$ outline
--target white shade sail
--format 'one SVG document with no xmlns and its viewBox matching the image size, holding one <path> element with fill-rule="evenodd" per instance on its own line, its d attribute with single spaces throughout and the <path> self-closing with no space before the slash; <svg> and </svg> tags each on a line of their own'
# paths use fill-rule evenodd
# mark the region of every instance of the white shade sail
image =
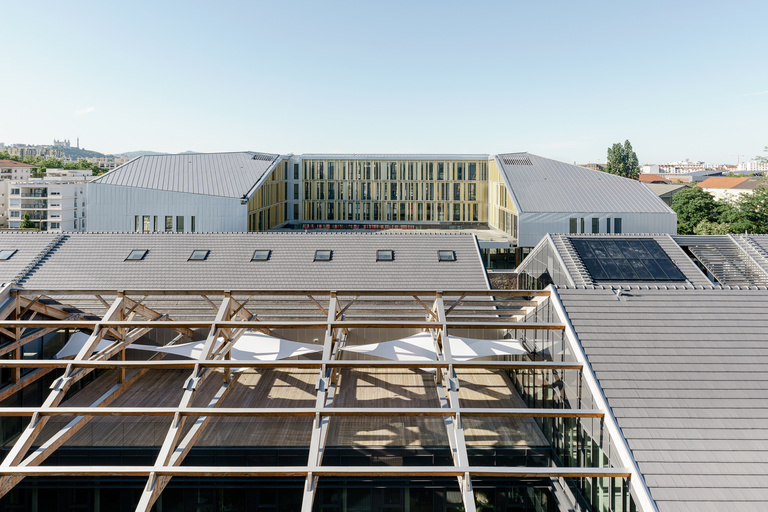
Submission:
<svg viewBox="0 0 768 512">
<path fill-rule="evenodd" d="M 437 359 L 432 337 L 429 332 L 424 332 L 397 340 L 371 344 L 343 347 L 345 351 L 365 354 L 391 360 L 404 361 L 432 361 Z M 448 335 L 448 338 L 453 359 L 459 361 L 464 361 L 481 357 L 507 355 L 516 355 L 527 354 L 527 352 L 517 340 L 489 340 L 457 337 Z"/>
<path fill-rule="evenodd" d="M 272 361 L 317 352 L 323 349 L 322 345 L 306 344 L 277 338 L 257 332 L 247 332 L 237 340 L 231 350 L 231 359 L 235 361 L 247 361 L 251 360 L 264 361 Z M 129 348 L 159 352 L 195 359 L 199 358 L 206 342 L 200 341 L 164 347 L 138 345 L 132 344 Z M 218 338 L 216 348 L 223 342 L 222 338 Z"/>
<path fill-rule="evenodd" d="M 53 358 L 62 359 L 76 356 L 85 345 L 90 337 L 90 335 L 79 331 L 72 334 L 64 346 Z M 114 340 L 106 339 L 102 339 L 98 344 L 95 350 L 97 352 L 116 342 Z"/>
</svg>

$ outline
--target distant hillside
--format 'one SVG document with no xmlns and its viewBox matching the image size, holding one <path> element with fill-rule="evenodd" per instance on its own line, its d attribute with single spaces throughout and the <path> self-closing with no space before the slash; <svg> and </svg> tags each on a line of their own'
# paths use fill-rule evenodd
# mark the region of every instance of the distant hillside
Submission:
<svg viewBox="0 0 768 512">
<path fill-rule="evenodd" d="M 134 151 L 119 153 L 122 155 L 130 157 L 146 156 L 159 155 L 165 155 L 169 153 L 158 152 L 145 150 L 140 150 L 138 151 Z"/>
<path fill-rule="evenodd" d="M 174 154 L 172 153 L 159 152 L 143 150 L 138 151 L 134 151 L 121 153 L 119 154 L 130 157 L 147 156 L 159 155 L 163 155 Z M 199 153 L 195 151 L 187 151 L 178 154 L 194 154 Z"/>
<path fill-rule="evenodd" d="M 73 147 L 69 148 L 61 148 L 64 153 L 65 157 L 76 161 L 82 158 L 101 158 L 107 156 L 99 152 Z"/>
</svg>

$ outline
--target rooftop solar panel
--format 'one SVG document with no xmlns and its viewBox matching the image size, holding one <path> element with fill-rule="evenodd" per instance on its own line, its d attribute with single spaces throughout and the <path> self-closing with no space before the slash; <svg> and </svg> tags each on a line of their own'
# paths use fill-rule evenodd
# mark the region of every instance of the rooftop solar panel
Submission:
<svg viewBox="0 0 768 512">
<path fill-rule="evenodd" d="M 649 238 L 623 239 L 595 238 L 571 238 L 570 240 L 590 275 L 594 281 L 686 281 L 685 276 L 654 239 Z"/>
</svg>

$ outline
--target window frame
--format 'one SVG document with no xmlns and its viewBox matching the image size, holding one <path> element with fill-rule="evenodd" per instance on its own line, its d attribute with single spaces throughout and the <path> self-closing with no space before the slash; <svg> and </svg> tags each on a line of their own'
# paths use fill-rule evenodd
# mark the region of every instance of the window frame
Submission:
<svg viewBox="0 0 768 512">
<path fill-rule="evenodd" d="M 376 260 L 377 262 L 381 261 L 388 262 L 394 261 L 395 256 L 394 254 L 394 250 L 388 249 L 384 249 L 380 250 L 376 250 Z M 390 257 L 382 257 L 383 252 L 384 253 L 388 253 Z"/>
<path fill-rule="evenodd" d="M 316 250 L 315 252 L 313 261 L 315 262 L 319 261 L 324 262 L 328 262 L 332 261 L 333 255 L 333 250 L 325 249 L 321 250 Z M 327 258 L 323 257 L 318 257 L 322 255 L 319 253 L 327 253 L 325 252 L 329 253 Z"/>
<path fill-rule="evenodd" d="M 188 261 L 203 261 L 207 260 L 208 256 L 209 256 L 211 251 L 209 250 L 193 250 L 191 254 L 188 259 Z M 197 257 L 198 253 L 204 253 L 203 257 Z"/>
<path fill-rule="evenodd" d="M 147 250 L 135 249 L 130 251 L 129 255 L 123 260 L 125 261 L 140 261 L 144 260 L 149 250 Z M 141 253 L 141 257 L 134 257 L 134 253 Z"/>
<path fill-rule="evenodd" d="M 453 262 L 457 261 L 456 251 L 452 250 L 438 250 L 438 262 Z"/>
<path fill-rule="evenodd" d="M 251 261 L 269 261 L 271 257 L 271 254 L 272 250 L 258 249 L 256 249 L 252 255 Z M 262 258 L 257 258 L 256 255 L 258 253 L 266 253 L 266 256 Z"/>
</svg>

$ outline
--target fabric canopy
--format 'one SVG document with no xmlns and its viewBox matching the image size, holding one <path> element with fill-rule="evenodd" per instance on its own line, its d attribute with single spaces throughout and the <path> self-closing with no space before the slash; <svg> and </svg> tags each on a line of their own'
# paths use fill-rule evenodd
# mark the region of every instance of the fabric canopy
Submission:
<svg viewBox="0 0 768 512">
<path fill-rule="evenodd" d="M 324 348 L 320 345 L 300 343 L 277 338 L 257 332 L 247 332 L 237 340 L 231 350 L 231 359 L 235 361 L 247 361 L 251 360 L 264 361 L 272 361 L 320 351 Z M 194 359 L 199 358 L 206 342 L 200 341 L 166 347 L 159 347 L 133 344 L 128 347 L 134 349 L 161 352 Z M 222 338 L 217 338 L 216 349 L 223 343 Z"/>
<path fill-rule="evenodd" d="M 345 351 L 361 353 L 391 360 L 404 361 L 433 361 L 437 359 L 432 336 L 429 332 L 424 332 L 397 340 L 371 344 L 343 347 Z M 448 335 L 448 339 L 453 360 L 464 361 L 481 357 L 505 355 L 516 355 L 528 353 L 517 340 L 489 340 L 457 337 Z"/>
<path fill-rule="evenodd" d="M 57 359 L 62 359 L 76 356 L 85 345 L 91 335 L 79 331 L 72 334 L 62 349 L 53 357 Z M 114 341 L 116 340 L 102 339 L 98 344 L 95 350 L 97 352 L 116 342 Z"/>
</svg>

